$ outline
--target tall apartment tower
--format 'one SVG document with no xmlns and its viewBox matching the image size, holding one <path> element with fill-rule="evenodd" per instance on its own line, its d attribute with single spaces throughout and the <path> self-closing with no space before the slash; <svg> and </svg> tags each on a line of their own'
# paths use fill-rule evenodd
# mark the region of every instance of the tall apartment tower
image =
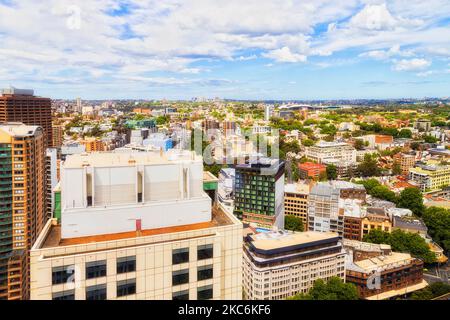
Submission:
<svg viewBox="0 0 450 320">
<path fill-rule="evenodd" d="M 81 113 L 82 111 L 82 103 L 81 98 L 78 97 L 76 101 L 76 110 L 74 111 Z"/>
<path fill-rule="evenodd" d="M 284 229 L 284 180 L 285 162 L 275 159 L 261 159 L 256 163 L 237 165 L 235 173 L 235 205 L 234 214 L 245 223 L 253 223 L 260 227 L 267 228 L 277 227 L 279 229 Z"/>
<path fill-rule="evenodd" d="M 8 123 L 0 125 L 0 299 L 16 300 L 29 299 L 29 251 L 46 222 L 45 209 L 45 149 L 44 134 L 42 128 L 37 126 L 29 126 L 19 123 Z"/>
<path fill-rule="evenodd" d="M 54 195 L 53 189 L 56 187 L 58 181 L 57 174 L 57 167 L 58 163 L 57 158 L 57 148 L 48 148 L 46 151 L 46 160 L 45 164 L 46 174 L 46 215 L 48 219 L 52 218 L 52 214 L 55 206 Z"/>
<path fill-rule="evenodd" d="M 64 130 L 64 126 L 62 125 L 53 125 L 52 129 L 53 147 L 58 148 L 60 148 L 63 144 Z"/>
<path fill-rule="evenodd" d="M 112 152 L 83 154 L 68 156 L 61 166 L 61 197 L 56 193 L 55 219 L 49 220 L 31 251 L 31 300 L 161 300 L 242 299 L 242 224 L 233 215 L 213 206 L 209 197 L 203 190 L 203 159 L 188 151 L 172 150 L 166 153 L 154 152 Z"/>
<path fill-rule="evenodd" d="M 2 96 L 0 96 L 0 122 L 21 122 L 27 125 L 34 125 L 42 127 L 45 134 L 46 146 L 53 146 L 52 130 L 51 99 L 34 96 L 34 91 L 32 90 L 11 88 L 2 90 Z"/>
</svg>

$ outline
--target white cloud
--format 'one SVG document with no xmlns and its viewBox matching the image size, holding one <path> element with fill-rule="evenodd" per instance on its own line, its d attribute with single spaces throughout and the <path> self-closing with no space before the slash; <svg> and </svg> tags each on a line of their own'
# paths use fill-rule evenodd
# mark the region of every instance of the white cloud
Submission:
<svg viewBox="0 0 450 320">
<path fill-rule="evenodd" d="M 292 63 L 305 62 L 307 61 L 307 57 L 305 55 L 294 53 L 287 47 L 282 47 L 284 48 L 269 51 L 268 53 L 264 53 L 263 56 L 264 57 L 272 59 L 278 62 L 285 62 Z"/>
<path fill-rule="evenodd" d="M 394 29 L 399 23 L 399 21 L 393 17 L 386 7 L 386 4 L 381 4 L 379 5 L 366 5 L 363 10 L 362 10 L 354 16 L 352 18 L 349 23 L 349 26 L 352 27 L 371 30 L 387 30 Z"/>
<path fill-rule="evenodd" d="M 235 61 L 245 61 L 265 57 L 277 62 L 304 63 L 312 56 L 326 57 L 331 60 L 333 53 L 355 48 L 365 52 L 362 56 L 381 60 L 385 59 L 421 57 L 429 62 L 436 54 L 443 58 L 450 57 L 450 30 L 447 25 L 439 26 L 436 21 L 449 17 L 450 4 L 449 0 L 431 0 L 426 2 L 418 0 L 393 0 L 388 2 L 361 0 L 336 1 L 322 0 L 301 1 L 293 0 L 219 0 L 215 1 L 205 0 L 127 0 L 131 10 L 124 16 L 113 16 L 106 13 L 112 8 L 118 9 L 120 1 L 112 0 L 81 1 L 65 0 L 12 0 L 14 6 L 8 6 L 0 3 L 0 59 L 1 63 L 2 80 L 9 81 L 27 79 L 74 82 L 97 84 L 102 79 L 109 77 L 115 80 L 130 77 L 149 79 L 148 74 L 154 72 L 168 72 L 167 83 L 174 83 L 172 76 L 179 78 L 196 76 L 215 69 L 199 66 L 198 62 L 207 62 L 213 64 L 220 60 Z M 75 3 L 80 9 L 80 28 L 69 28 L 68 19 L 72 18 L 68 9 Z M 421 68 L 426 68 L 396 61 L 396 69 Z M 314 30 L 318 26 L 328 26 L 326 32 Z M 324 65 L 331 61 L 322 61 Z"/>
<path fill-rule="evenodd" d="M 425 69 L 431 65 L 431 61 L 425 59 L 421 59 L 417 58 L 418 59 L 411 59 L 409 60 L 403 59 L 399 61 L 396 61 L 395 65 L 394 65 L 393 69 L 397 71 L 414 71 L 421 70 Z"/>
</svg>

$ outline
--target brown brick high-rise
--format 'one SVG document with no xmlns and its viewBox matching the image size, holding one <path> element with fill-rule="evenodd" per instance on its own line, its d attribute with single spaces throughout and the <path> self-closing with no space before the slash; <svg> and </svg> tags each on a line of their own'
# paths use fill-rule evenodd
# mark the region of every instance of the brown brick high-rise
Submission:
<svg viewBox="0 0 450 320">
<path fill-rule="evenodd" d="M 0 124 L 0 300 L 19 300 L 28 299 L 30 286 L 29 277 L 29 252 L 47 220 L 45 202 L 45 143 L 42 128 L 37 126 L 28 126 L 21 123 Z"/>
<path fill-rule="evenodd" d="M 51 99 L 34 96 L 33 90 L 24 90 L 11 88 L 9 89 L 4 89 L 0 98 L 0 122 L 21 122 L 27 125 L 34 125 L 41 126 L 45 132 L 46 146 L 53 147 L 52 129 Z"/>
</svg>

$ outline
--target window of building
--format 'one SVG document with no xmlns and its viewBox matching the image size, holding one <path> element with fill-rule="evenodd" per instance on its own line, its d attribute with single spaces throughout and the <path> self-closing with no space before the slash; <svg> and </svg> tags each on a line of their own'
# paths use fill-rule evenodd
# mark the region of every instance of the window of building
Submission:
<svg viewBox="0 0 450 320">
<path fill-rule="evenodd" d="M 55 293 L 52 294 L 52 300 L 75 300 L 75 290 L 68 290 L 64 291 Z"/>
<path fill-rule="evenodd" d="M 182 290 L 184 291 L 175 292 L 173 293 L 172 298 L 174 300 L 189 300 L 189 290 Z"/>
<path fill-rule="evenodd" d="M 75 269 L 73 264 L 69 266 L 65 266 L 57 267 L 52 268 L 52 285 L 75 282 L 74 281 L 74 273 Z"/>
<path fill-rule="evenodd" d="M 197 300 L 207 300 L 212 299 L 213 295 L 213 287 L 214 286 L 211 285 L 207 286 L 199 287 L 197 290 Z"/>
<path fill-rule="evenodd" d="M 181 249 L 177 249 L 173 250 L 172 257 L 172 264 L 175 264 L 173 265 L 189 262 L 189 248 L 183 248 Z"/>
<path fill-rule="evenodd" d="M 99 261 L 86 263 L 86 279 L 89 279 L 101 277 L 105 277 L 106 275 L 106 260 L 101 260 L 103 261 Z"/>
<path fill-rule="evenodd" d="M 202 260 L 209 259 L 213 257 L 213 244 L 210 244 L 206 245 L 198 246 L 197 253 L 197 258 L 198 260 Z"/>
<path fill-rule="evenodd" d="M 198 267 L 197 277 L 197 281 L 207 280 L 208 279 L 212 279 L 213 277 L 213 266 L 211 265 L 207 265 L 209 266 L 204 266 Z"/>
<path fill-rule="evenodd" d="M 117 274 L 119 274 L 133 272 L 136 270 L 136 258 L 135 256 L 131 256 L 129 257 L 122 257 L 117 259 Z"/>
<path fill-rule="evenodd" d="M 172 285 L 174 286 L 189 283 L 189 269 L 183 269 L 185 270 L 174 271 L 172 275 Z"/>
<path fill-rule="evenodd" d="M 130 279 L 126 280 L 120 281 L 117 283 L 117 297 L 121 297 L 131 295 L 136 293 L 136 279 Z"/>
<path fill-rule="evenodd" d="M 100 284 L 102 285 L 98 285 L 87 287 L 86 290 L 86 300 L 106 300 L 107 296 L 106 289 L 106 284 Z"/>
</svg>

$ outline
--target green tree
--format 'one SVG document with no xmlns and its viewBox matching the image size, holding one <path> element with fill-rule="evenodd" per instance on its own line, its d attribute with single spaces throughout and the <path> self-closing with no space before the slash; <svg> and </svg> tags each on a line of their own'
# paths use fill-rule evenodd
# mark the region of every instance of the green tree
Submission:
<svg viewBox="0 0 450 320">
<path fill-rule="evenodd" d="M 414 300 L 430 300 L 437 297 L 444 295 L 450 292 L 450 284 L 449 284 L 442 282 L 435 282 L 423 289 L 415 292 L 411 295 L 411 299 Z"/>
<path fill-rule="evenodd" d="M 435 143 L 439 141 L 438 139 L 430 135 L 426 135 L 425 137 L 424 135 L 424 141 L 427 143 Z"/>
<path fill-rule="evenodd" d="M 328 166 L 327 164 L 326 171 L 327 179 L 330 180 L 336 180 L 338 175 L 337 173 L 337 169 L 335 165 L 331 164 L 329 164 Z"/>
<path fill-rule="evenodd" d="M 354 146 L 356 150 L 363 150 L 365 146 L 365 144 L 363 140 L 361 139 L 356 139 L 355 142 Z"/>
<path fill-rule="evenodd" d="M 423 203 L 423 198 L 422 194 L 420 190 L 416 188 L 405 188 L 400 194 L 397 205 L 401 208 L 405 208 L 409 209 L 416 215 L 420 217 L 424 214 L 425 207 Z"/>
<path fill-rule="evenodd" d="M 304 139 L 303 141 L 302 139 L 302 144 L 306 147 L 310 147 L 314 145 L 314 141 L 310 139 Z"/>
<path fill-rule="evenodd" d="M 378 186 L 377 186 L 372 189 L 370 194 L 374 197 L 380 199 L 396 203 L 397 202 L 397 198 L 394 192 L 389 189 L 389 188 L 385 186 L 380 185 Z"/>
<path fill-rule="evenodd" d="M 295 296 L 290 299 L 294 300 L 358 300 L 359 298 L 358 292 L 356 286 L 351 283 L 344 283 L 340 278 L 336 277 L 331 277 L 327 283 L 323 279 L 319 279 L 315 281 L 313 286 L 308 294 L 300 294 Z"/>
<path fill-rule="evenodd" d="M 376 229 L 372 229 L 368 234 L 364 235 L 363 240 L 365 242 L 380 244 L 388 244 L 389 240 L 389 233 Z"/>
<path fill-rule="evenodd" d="M 379 230 L 371 230 L 368 234 L 363 237 L 363 242 L 378 243 L 382 243 L 390 245 L 393 251 L 399 252 L 410 253 L 414 257 L 418 258 L 422 260 L 426 263 L 432 263 L 436 261 L 436 257 L 434 253 L 430 251 L 429 247 L 425 240 L 419 234 L 406 232 L 396 229 L 390 233 Z"/>
<path fill-rule="evenodd" d="M 397 137 L 400 138 L 410 138 L 412 137 L 412 133 L 411 130 L 407 129 L 403 129 L 399 131 Z"/>
<path fill-rule="evenodd" d="M 376 176 L 380 175 L 381 170 L 379 168 L 377 159 L 374 156 L 367 154 L 364 157 L 364 161 L 360 163 L 360 164 L 357 169 L 357 170 L 359 174 L 360 175 L 364 177 Z"/>
<path fill-rule="evenodd" d="M 438 243 L 446 252 L 450 252 L 450 210 L 442 208 L 434 207 L 430 207 L 425 210 L 422 218 L 428 229 L 428 233 L 436 243 Z"/>
<path fill-rule="evenodd" d="M 372 178 L 372 179 L 365 180 L 361 180 L 361 182 L 365 188 L 368 194 L 369 192 L 369 195 L 374 187 L 382 185 L 378 182 L 378 180 Z"/>
<path fill-rule="evenodd" d="M 394 164 L 392 168 L 392 174 L 394 175 L 398 175 L 402 174 L 402 172 L 401 165 L 397 162 L 395 163 Z"/>
<path fill-rule="evenodd" d="M 304 227 L 302 219 L 298 217 L 291 215 L 286 215 L 285 218 L 285 228 L 286 230 L 295 231 L 304 231 Z"/>
</svg>

